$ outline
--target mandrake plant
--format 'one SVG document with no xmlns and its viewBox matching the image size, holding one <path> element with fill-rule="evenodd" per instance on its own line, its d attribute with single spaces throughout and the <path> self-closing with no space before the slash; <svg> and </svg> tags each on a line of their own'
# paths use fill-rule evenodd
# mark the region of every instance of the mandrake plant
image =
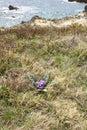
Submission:
<svg viewBox="0 0 87 130">
<path fill-rule="evenodd" d="M 36 80 L 38 79 L 32 74 L 30 73 L 26 74 L 28 75 L 29 79 L 31 82 L 31 87 L 35 89 L 38 89 L 40 91 L 47 91 L 46 88 L 47 84 L 49 83 L 50 73 L 46 73 L 45 76 L 44 74 L 40 80 Z"/>
</svg>

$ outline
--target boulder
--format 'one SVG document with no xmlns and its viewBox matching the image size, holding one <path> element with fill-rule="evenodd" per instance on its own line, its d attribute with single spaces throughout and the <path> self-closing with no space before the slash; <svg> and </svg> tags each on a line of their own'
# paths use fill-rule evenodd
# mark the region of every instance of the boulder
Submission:
<svg viewBox="0 0 87 130">
<path fill-rule="evenodd" d="M 32 17 L 31 21 L 33 21 L 37 19 L 43 19 L 37 15 L 36 15 Z"/>
<path fill-rule="evenodd" d="M 87 4 L 84 9 L 85 12 L 87 12 Z"/>
<path fill-rule="evenodd" d="M 30 21 L 33 22 L 37 19 L 44 19 L 40 17 L 37 15 L 36 15 L 32 17 Z"/>
<path fill-rule="evenodd" d="M 12 16 L 12 18 L 15 18 L 15 16 Z"/>
<path fill-rule="evenodd" d="M 22 21 L 21 24 L 27 23 L 26 22 L 26 21 Z"/>
<path fill-rule="evenodd" d="M 10 4 L 8 8 L 10 9 L 8 10 L 18 10 L 18 7 L 15 7 L 11 5 Z"/>
</svg>

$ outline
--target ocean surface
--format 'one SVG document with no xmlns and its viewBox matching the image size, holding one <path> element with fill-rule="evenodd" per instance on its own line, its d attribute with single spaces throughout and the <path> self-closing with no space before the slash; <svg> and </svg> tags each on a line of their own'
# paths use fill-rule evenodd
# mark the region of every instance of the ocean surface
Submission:
<svg viewBox="0 0 87 130">
<path fill-rule="evenodd" d="M 68 16 L 73 15 L 83 10 L 84 10 L 85 3 L 84 5 L 84 3 L 68 2 L 68 0 L 0 0 L 0 27 L 8 27 L 19 24 L 20 23 L 23 21 L 27 21 L 31 19 L 32 17 L 36 15 L 46 18 L 60 18 Z M 19 8 L 18 10 L 10 10 L 9 11 L 8 6 L 11 5 L 15 6 Z"/>
</svg>

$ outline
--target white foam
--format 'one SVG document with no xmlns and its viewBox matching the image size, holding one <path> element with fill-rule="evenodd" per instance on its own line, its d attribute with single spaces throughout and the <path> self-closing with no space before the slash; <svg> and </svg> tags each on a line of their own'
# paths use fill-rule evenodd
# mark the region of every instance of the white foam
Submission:
<svg viewBox="0 0 87 130">
<path fill-rule="evenodd" d="M 23 17 L 23 15 L 19 15 L 21 16 L 12 16 L 4 17 L 7 19 L 14 20 L 18 19 L 22 19 Z"/>
<path fill-rule="evenodd" d="M 81 12 L 83 10 L 77 9 L 76 12 Z"/>
<path fill-rule="evenodd" d="M 8 7 L 3 7 L 1 10 L 2 13 L 4 18 L 7 19 L 8 19 L 13 21 L 19 19 L 23 19 L 24 15 L 28 13 L 32 15 L 33 14 L 38 13 L 39 9 L 34 6 L 22 6 L 18 7 L 17 5 L 18 9 L 19 10 L 9 10 Z"/>
<path fill-rule="evenodd" d="M 68 0 L 63 0 L 63 2 L 68 2 Z"/>
<path fill-rule="evenodd" d="M 29 11 L 31 13 L 36 13 L 40 10 L 39 9 L 33 6 L 22 6 L 18 7 L 20 9 L 16 10 L 10 10 L 6 7 L 3 7 L 1 10 L 1 12 L 3 12 L 7 14 L 9 13 L 18 14 L 16 13 L 21 14 L 28 12 Z"/>
<path fill-rule="evenodd" d="M 21 7 L 17 7 L 19 8 L 16 12 L 16 13 L 23 14 L 27 12 L 30 12 L 30 14 L 34 13 L 38 13 L 39 11 L 39 9 L 33 6 L 19 6 Z"/>
</svg>

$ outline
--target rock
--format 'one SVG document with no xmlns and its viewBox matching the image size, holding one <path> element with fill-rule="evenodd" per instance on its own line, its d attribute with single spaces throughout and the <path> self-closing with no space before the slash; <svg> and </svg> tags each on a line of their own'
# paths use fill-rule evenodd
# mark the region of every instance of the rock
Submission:
<svg viewBox="0 0 87 130">
<path fill-rule="evenodd" d="M 67 1 L 73 2 L 74 1 L 79 2 L 83 3 L 81 2 L 87 3 L 87 0 L 69 0 Z"/>
<path fill-rule="evenodd" d="M 21 24 L 27 23 L 26 22 L 26 21 L 22 21 Z"/>
<path fill-rule="evenodd" d="M 85 12 L 87 12 L 87 4 L 84 9 Z"/>
<path fill-rule="evenodd" d="M 67 0 L 71 2 L 76 1 L 74 0 Z"/>
<path fill-rule="evenodd" d="M 9 7 L 9 10 L 18 10 L 18 8 L 11 5 L 9 5 L 8 9 Z"/>
<path fill-rule="evenodd" d="M 15 18 L 15 16 L 12 16 L 12 18 Z"/>
<path fill-rule="evenodd" d="M 40 17 L 36 15 L 37 16 L 32 17 L 31 20 L 32 22 L 36 20 L 37 19 L 44 19 Z"/>
</svg>

